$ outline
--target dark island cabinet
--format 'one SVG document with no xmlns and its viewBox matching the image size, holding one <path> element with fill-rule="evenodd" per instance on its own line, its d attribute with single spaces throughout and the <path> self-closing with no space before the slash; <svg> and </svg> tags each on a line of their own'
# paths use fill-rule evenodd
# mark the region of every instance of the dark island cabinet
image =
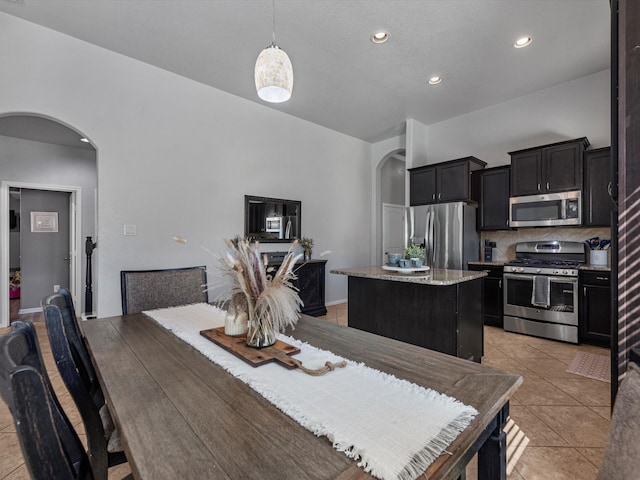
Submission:
<svg viewBox="0 0 640 480">
<path fill-rule="evenodd" d="M 486 163 L 474 157 L 467 157 L 437 164 L 410 169 L 410 206 L 427 204 L 474 200 L 471 175 L 473 171 L 485 168 Z"/>
<path fill-rule="evenodd" d="M 578 190 L 582 190 L 583 182 L 583 154 L 589 143 L 586 137 L 582 138 L 511 152 L 511 196 L 518 196 Z"/>
<path fill-rule="evenodd" d="M 484 271 L 488 274 L 483 279 L 483 321 L 484 325 L 494 326 L 503 328 L 503 291 L 502 287 L 503 267 L 501 266 L 488 265 L 468 264 L 469 270 L 478 271 Z"/>
<path fill-rule="evenodd" d="M 597 149 L 586 151 L 584 155 L 584 178 L 583 205 L 584 219 L 583 224 L 586 226 L 610 226 L 611 222 L 611 214 L 613 207 L 613 202 L 609 193 L 611 185 L 611 151 L 610 147 L 606 147 Z"/>
<path fill-rule="evenodd" d="M 611 337 L 611 296 L 610 283 L 611 275 L 609 271 L 589 270 L 581 270 L 579 279 L 581 290 L 581 299 L 579 309 L 579 327 L 580 341 L 596 345 L 609 346 Z"/>
<path fill-rule="evenodd" d="M 349 276 L 348 283 L 348 326 L 397 340 L 480 363 L 483 354 L 482 295 L 482 278 L 450 285 L 427 285 L 415 283 Z"/>
<path fill-rule="evenodd" d="M 327 260 L 313 259 L 306 262 L 297 263 L 293 270 L 298 278 L 293 282 L 298 291 L 299 296 L 304 304 L 301 308 L 301 313 L 313 316 L 319 316 L 326 315 L 327 311 L 325 304 L 325 269 Z M 278 268 L 281 264 L 276 262 L 274 263 L 268 263 L 270 267 Z"/>
<path fill-rule="evenodd" d="M 503 166 L 474 172 L 474 175 L 479 175 L 480 181 L 479 220 L 478 220 L 479 230 L 509 230 L 509 207 L 510 185 L 510 166 Z"/>
</svg>

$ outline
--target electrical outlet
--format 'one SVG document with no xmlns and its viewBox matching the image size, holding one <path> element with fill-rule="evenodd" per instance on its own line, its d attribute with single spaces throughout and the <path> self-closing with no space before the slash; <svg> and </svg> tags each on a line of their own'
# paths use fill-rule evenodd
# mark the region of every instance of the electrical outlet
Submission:
<svg viewBox="0 0 640 480">
<path fill-rule="evenodd" d="M 54 293 L 58 293 L 60 288 L 60 285 L 57 285 L 57 284 L 53 286 L 53 289 Z"/>
<path fill-rule="evenodd" d="M 137 235 L 137 226 L 135 225 L 124 225 L 124 235 L 127 236 L 133 236 Z"/>
</svg>

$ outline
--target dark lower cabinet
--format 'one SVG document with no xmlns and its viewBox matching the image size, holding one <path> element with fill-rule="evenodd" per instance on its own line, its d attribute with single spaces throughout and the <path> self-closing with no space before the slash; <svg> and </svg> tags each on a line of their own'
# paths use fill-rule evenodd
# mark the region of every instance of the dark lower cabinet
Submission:
<svg viewBox="0 0 640 480">
<path fill-rule="evenodd" d="M 605 346 L 610 345 L 611 333 L 611 298 L 610 283 L 611 275 L 609 271 L 583 270 L 580 273 L 580 279 L 581 299 L 579 309 L 579 327 L 580 341 L 586 343 Z"/>
<path fill-rule="evenodd" d="M 503 266 L 492 266 L 469 264 L 469 270 L 478 271 L 485 271 L 488 275 L 483 278 L 483 317 L 484 325 L 494 326 L 503 328 L 503 293 L 502 284 Z"/>
<path fill-rule="evenodd" d="M 302 263 L 300 267 L 296 266 L 296 273 L 298 277 L 295 284 L 299 291 L 299 295 L 304 304 L 301 308 L 302 313 L 313 316 L 319 316 L 326 315 L 327 311 L 325 304 L 325 272 L 326 260 L 311 260 L 306 263 Z"/>
</svg>

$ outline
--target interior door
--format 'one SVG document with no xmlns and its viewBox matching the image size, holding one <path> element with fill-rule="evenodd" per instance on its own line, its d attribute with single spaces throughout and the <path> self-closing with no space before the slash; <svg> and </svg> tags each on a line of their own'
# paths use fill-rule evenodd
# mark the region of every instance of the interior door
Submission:
<svg viewBox="0 0 640 480">
<path fill-rule="evenodd" d="M 70 288 L 70 220 L 69 215 L 71 194 L 67 192 L 25 189 L 21 190 L 21 215 L 22 223 L 20 244 L 22 285 L 20 310 L 39 309 L 42 298 L 53 293 L 55 286 Z M 40 220 L 40 226 L 35 221 L 36 217 Z M 56 225 L 52 224 L 57 215 Z"/>
<path fill-rule="evenodd" d="M 405 206 L 397 205 L 383 203 L 382 214 L 382 242 L 383 248 L 381 254 L 381 264 L 387 263 L 386 253 L 403 253 L 405 238 Z"/>
</svg>

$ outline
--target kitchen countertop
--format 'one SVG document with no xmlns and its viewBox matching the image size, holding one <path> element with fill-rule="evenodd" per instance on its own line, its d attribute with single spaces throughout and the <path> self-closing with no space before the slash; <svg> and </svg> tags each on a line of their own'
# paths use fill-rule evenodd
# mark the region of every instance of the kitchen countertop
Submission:
<svg viewBox="0 0 640 480">
<path fill-rule="evenodd" d="M 601 271 L 611 272 L 611 267 L 608 265 L 597 265 L 585 264 L 581 264 L 578 269 L 580 270 L 584 270 Z"/>
<path fill-rule="evenodd" d="M 611 267 L 609 265 L 605 266 L 599 265 L 593 265 L 587 263 L 583 264 L 580 264 L 578 268 L 580 270 L 604 271 L 609 272 L 611 271 Z M 470 265 L 489 266 L 502 267 L 506 265 L 509 261 L 505 260 L 503 261 L 490 261 L 492 262 L 484 261 L 471 261 L 467 263 Z"/>
<path fill-rule="evenodd" d="M 430 285 L 437 286 L 452 285 L 477 279 L 487 276 L 486 272 L 478 271 L 439 269 L 432 269 L 427 272 L 420 272 L 404 274 L 385 270 L 380 266 L 363 266 L 365 267 L 339 268 L 330 270 L 330 273 L 366 278 Z"/>
</svg>

